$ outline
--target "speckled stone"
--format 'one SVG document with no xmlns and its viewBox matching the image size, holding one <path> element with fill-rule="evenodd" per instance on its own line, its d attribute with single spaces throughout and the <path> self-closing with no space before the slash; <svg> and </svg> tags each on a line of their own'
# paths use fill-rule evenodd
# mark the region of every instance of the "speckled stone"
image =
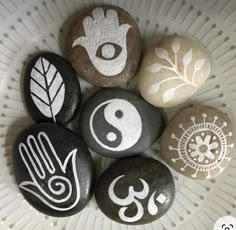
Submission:
<svg viewBox="0 0 236 230">
<path fill-rule="evenodd" d="M 215 108 L 207 106 L 194 106 L 178 113 L 171 121 L 161 137 L 160 150 L 162 156 L 169 165 L 178 172 L 188 177 L 195 179 L 210 179 L 218 175 L 228 166 L 231 156 L 234 151 L 234 146 L 232 128 L 232 124 L 227 115 L 221 111 Z"/>
<path fill-rule="evenodd" d="M 141 53 L 141 36 L 137 25 L 135 21 L 128 12 L 118 7 L 110 5 L 105 5 L 81 11 L 73 24 L 72 24 L 66 39 L 66 53 L 74 69 L 86 80 L 94 85 L 104 87 L 113 87 L 125 84 L 134 76 L 138 66 Z"/>
<path fill-rule="evenodd" d="M 181 104 L 193 96 L 200 86 L 205 82 L 209 75 L 211 70 L 211 67 L 208 55 L 205 49 L 197 42 L 182 36 L 169 36 L 162 39 L 147 51 L 143 60 L 141 67 L 139 81 L 139 88 L 142 95 L 148 102 L 158 107 L 173 107 Z"/>
<path fill-rule="evenodd" d="M 128 225 L 136 225 L 149 223 L 159 218 L 166 213 L 171 206 L 175 196 L 175 186 L 172 174 L 166 166 L 160 162 L 149 158 L 141 157 L 131 158 L 120 160 L 112 165 L 100 177 L 95 190 L 95 195 L 98 206 L 105 215 L 116 222 Z"/>
</svg>

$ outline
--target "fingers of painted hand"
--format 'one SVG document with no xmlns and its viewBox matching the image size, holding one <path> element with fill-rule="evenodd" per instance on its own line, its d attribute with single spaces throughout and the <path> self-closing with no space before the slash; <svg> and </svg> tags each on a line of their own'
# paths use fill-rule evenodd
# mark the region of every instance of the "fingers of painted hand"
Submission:
<svg viewBox="0 0 236 230">
<path fill-rule="evenodd" d="M 119 21 L 117 12 L 114 10 L 110 9 L 108 10 L 107 11 L 106 16 L 108 21 L 111 22 L 115 29 L 116 31 L 119 27 Z"/>
<path fill-rule="evenodd" d="M 89 42 L 88 41 L 89 37 L 87 37 L 83 36 L 78 38 L 73 42 L 72 47 L 74 47 L 78 45 L 80 45 L 85 48 L 88 49 L 89 47 Z"/>
<path fill-rule="evenodd" d="M 94 21 L 99 21 L 104 19 L 105 18 L 104 11 L 102 7 L 98 7 L 96 8 L 92 11 L 92 15 L 94 19 Z"/>
<path fill-rule="evenodd" d="M 51 174 L 55 173 L 55 166 L 53 165 L 57 164 L 57 159 L 55 159 L 55 154 L 57 157 L 57 155 L 53 146 L 49 138 L 45 132 L 41 132 L 38 134 L 38 138 L 40 145 L 40 146 L 42 150 L 42 158 L 44 162 L 46 168 L 49 173 Z M 51 157 L 54 156 L 54 159 Z"/>
<path fill-rule="evenodd" d="M 22 143 L 19 146 L 19 151 L 22 159 L 33 181 L 36 181 L 38 178 L 43 179 L 45 178 L 45 173 L 43 169 L 42 165 L 39 160 L 34 151 L 30 153 L 26 145 Z"/>
<path fill-rule="evenodd" d="M 93 24 L 93 20 L 92 17 L 88 16 L 83 19 L 83 24 L 84 32 L 86 37 L 89 37 L 91 33 L 91 28 Z"/>
</svg>

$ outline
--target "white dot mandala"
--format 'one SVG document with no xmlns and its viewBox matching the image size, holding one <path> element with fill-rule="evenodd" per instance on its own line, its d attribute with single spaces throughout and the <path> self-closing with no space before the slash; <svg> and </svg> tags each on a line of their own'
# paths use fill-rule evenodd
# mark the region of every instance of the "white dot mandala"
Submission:
<svg viewBox="0 0 236 230">
<path fill-rule="evenodd" d="M 172 157 L 171 159 L 172 163 L 176 164 L 180 161 L 182 161 L 181 167 L 179 168 L 181 172 L 185 172 L 185 171 L 190 169 L 191 172 L 193 172 L 190 176 L 193 178 L 197 178 L 199 173 L 206 176 L 204 177 L 207 179 L 213 178 L 211 173 L 215 170 L 222 171 L 223 169 L 220 165 L 225 161 L 229 161 L 230 159 L 228 151 L 228 148 L 233 148 L 234 144 L 228 143 L 230 138 L 231 141 L 232 132 L 225 134 L 223 129 L 228 126 L 227 122 L 223 122 L 217 121 L 219 117 L 214 117 L 214 121 L 209 115 L 209 120 L 207 113 L 202 113 L 200 117 L 191 117 L 190 120 L 192 125 L 186 127 L 182 124 L 177 125 L 178 129 L 177 133 L 172 133 L 170 137 L 176 144 L 169 145 L 169 150 L 177 152 L 177 157 Z"/>
</svg>

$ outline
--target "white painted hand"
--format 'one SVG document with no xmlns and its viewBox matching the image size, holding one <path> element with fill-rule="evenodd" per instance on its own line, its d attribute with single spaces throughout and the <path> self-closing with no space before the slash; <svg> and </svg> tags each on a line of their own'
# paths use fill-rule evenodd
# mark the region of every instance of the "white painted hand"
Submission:
<svg viewBox="0 0 236 230">
<path fill-rule="evenodd" d="M 119 25 L 119 19 L 116 11 L 111 9 L 107 11 L 105 16 L 103 8 L 99 7 L 93 10 L 92 14 L 93 18 L 89 16 L 85 17 L 83 21 L 85 36 L 79 37 L 73 42 L 72 47 L 79 45 L 85 48 L 94 67 L 102 74 L 106 76 L 113 76 L 118 74 L 123 71 L 126 64 L 127 54 L 126 35 L 131 26 L 129 24 L 125 24 Z"/>
<path fill-rule="evenodd" d="M 19 146 L 19 151 L 22 159 L 28 171 L 32 181 L 24 181 L 18 186 L 22 189 L 30 193 L 36 197 L 46 205 L 50 208 L 59 211 L 66 211 L 71 209 L 76 206 L 80 199 L 80 186 L 78 178 L 78 174 L 76 166 L 76 159 L 77 149 L 72 150 L 67 156 L 63 164 L 57 155 L 57 154 L 49 138 L 45 132 L 40 132 L 37 137 L 38 141 L 33 135 L 29 135 L 27 139 L 27 145 L 22 142 Z M 67 167 L 69 164 L 72 168 L 72 174 L 68 175 Z"/>
</svg>

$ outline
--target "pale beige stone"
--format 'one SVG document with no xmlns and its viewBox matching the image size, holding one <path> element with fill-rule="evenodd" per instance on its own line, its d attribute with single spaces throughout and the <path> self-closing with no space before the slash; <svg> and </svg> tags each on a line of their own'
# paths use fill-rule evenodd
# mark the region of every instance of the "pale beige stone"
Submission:
<svg viewBox="0 0 236 230">
<path fill-rule="evenodd" d="M 182 174 L 193 179 L 210 179 L 215 177 L 221 173 L 228 166 L 232 156 L 235 152 L 232 125 L 228 115 L 217 109 L 209 106 L 194 106 L 178 113 L 171 121 L 161 137 L 160 150 L 161 155 L 166 162 L 174 169 L 181 174 Z"/>
<path fill-rule="evenodd" d="M 169 36 L 164 38 L 148 50 L 141 65 L 139 83 L 139 88 L 142 95 L 148 102 L 156 106 L 165 108 L 177 106 L 190 98 L 207 79 L 211 70 L 211 66 L 209 58 L 207 54 L 200 44 L 185 37 L 179 36 Z"/>
</svg>

